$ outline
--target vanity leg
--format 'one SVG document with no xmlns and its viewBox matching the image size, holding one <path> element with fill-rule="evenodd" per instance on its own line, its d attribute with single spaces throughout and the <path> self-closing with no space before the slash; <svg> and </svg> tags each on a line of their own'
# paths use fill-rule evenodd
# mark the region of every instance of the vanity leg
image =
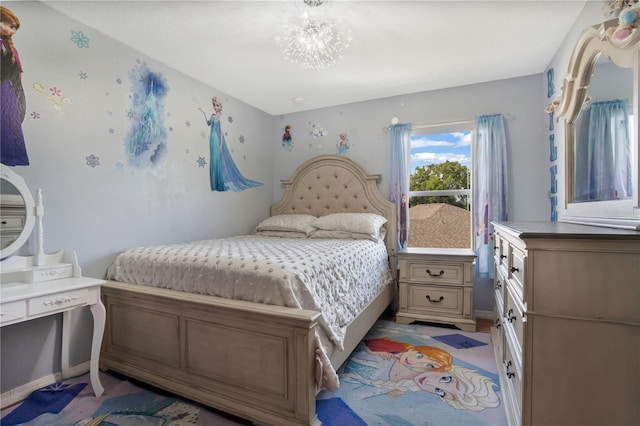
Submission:
<svg viewBox="0 0 640 426">
<path fill-rule="evenodd" d="M 97 303 L 90 306 L 93 317 L 94 325 L 90 364 L 90 377 L 95 396 L 99 397 L 103 394 L 104 390 L 99 377 L 99 360 L 106 319 L 106 310 L 100 299 Z"/>
<path fill-rule="evenodd" d="M 70 311 L 63 311 L 62 327 L 61 362 L 62 379 L 66 379 L 70 376 L 69 371 L 69 357 L 70 335 Z"/>
</svg>

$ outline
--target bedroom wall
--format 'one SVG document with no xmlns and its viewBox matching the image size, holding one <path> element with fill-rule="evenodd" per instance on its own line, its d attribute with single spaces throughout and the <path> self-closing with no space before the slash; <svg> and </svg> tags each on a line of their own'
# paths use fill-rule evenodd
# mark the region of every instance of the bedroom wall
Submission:
<svg viewBox="0 0 640 426">
<path fill-rule="evenodd" d="M 302 162 L 316 155 L 337 153 L 341 133 L 346 133 L 349 147 L 344 155 L 362 164 L 369 173 L 383 175 L 379 186 L 384 193 L 388 193 L 388 181 L 384 179 L 388 172 L 388 134 L 386 130 L 394 116 L 402 122 L 409 122 L 415 125 L 423 125 L 472 120 L 478 115 L 498 113 L 504 114 L 507 137 L 508 181 L 508 215 L 511 220 L 549 220 L 548 188 L 549 184 L 544 123 L 541 113 L 543 109 L 543 99 L 540 89 L 543 83 L 541 74 L 447 89 L 411 94 L 280 116 L 276 118 L 276 132 L 281 136 L 286 125 L 291 125 L 292 145 L 281 145 L 273 156 L 274 166 L 274 202 L 283 194 L 279 179 L 286 177 Z M 491 314 L 493 307 L 493 283 L 489 280 L 476 278 L 474 285 L 474 310 L 486 316 Z"/>
<path fill-rule="evenodd" d="M 44 223 L 44 252 L 51 253 L 63 249 L 76 249 L 83 275 L 102 278 L 116 253 L 128 247 L 152 243 L 182 242 L 250 232 L 259 220 L 267 216 L 272 199 L 273 173 L 269 135 L 272 128 L 273 117 L 159 63 L 38 2 L 2 2 L 18 16 L 21 26 L 13 39 L 24 69 L 23 82 L 26 98 L 27 112 L 23 125 L 30 165 L 14 167 L 14 171 L 22 176 L 33 193 L 42 187 L 45 209 Z M 61 315 L 1 328 L 1 392 L 59 371 Z M 155 127 L 166 132 L 166 156 L 163 161 L 133 164 L 128 159 L 124 143 L 133 131 L 139 130 L 136 119 L 140 113 L 132 101 L 141 94 L 139 79 L 152 76 L 167 89 L 159 110 L 153 118 Z M 263 186 L 239 192 L 214 192 L 209 188 L 209 131 L 199 107 L 212 114 L 211 96 L 217 96 L 223 104 L 222 128 L 234 161 L 244 176 L 262 182 Z M 71 366 L 89 360 L 92 320 L 88 309 L 73 315 Z M 33 254 L 35 246 L 33 238 L 21 254 Z"/>
</svg>

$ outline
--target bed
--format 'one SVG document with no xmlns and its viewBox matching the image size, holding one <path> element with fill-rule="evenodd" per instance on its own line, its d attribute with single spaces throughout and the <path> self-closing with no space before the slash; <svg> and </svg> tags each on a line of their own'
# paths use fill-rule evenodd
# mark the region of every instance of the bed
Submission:
<svg viewBox="0 0 640 426">
<path fill-rule="evenodd" d="M 124 274 L 114 273 L 115 264 L 119 262 L 120 254 L 108 270 L 108 282 L 102 287 L 102 299 L 108 313 L 100 360 L 100 369 L 114 371 L 254 422 L 267 425 L 320 425 L 315 410 L 315 396 L 321 388 L 334 388 L 338 385 L 336 371 L 383 312 L 396 304 L 395 264 L 396 246 L 396 208 L 376 188 L 381 175 L 369 175 L 355 162 L 345 157 L 325 155 L 310 159 L 297 168 L 290 179 L 282 180 L 284 193 L 280 201 L 271 207 L 271 219 L 310 215 L 321 220 L 354 213 L 386 218 L 379 240 L 334 240 L 331 233 L 325 238 L 292 238 L 255 235 L 221 239 L 226 244 L 252 244 L 240 249 L 254 254 L 234 260 L 237 273 L 227 272 L 233 282 L 252 281 L 245 269 L 266 268 L 265 263 L 279 267 L 275 260 L 261 258 L 256 262 L 253 245 L 264 245 L 270 253 L 280 251 L 280 261 L 287 249 L 271 247 L 271 240 L 279 240 L 278 244 L 291 244 L 291 252 L 340 252 L 345 245 L 355 245 L 357 251 L 365 250 L 364 257 L 342 258 L 340 263 L 362 263 L 381 247 L 391 277 L 350 314 L 336 319 L 326 312 L 326 302 L 314 305 L 290 303 L 272 304 L 273 300 L 257 302 L 248 297 L 238 299 L 223 297 L 214 292 L 205 295 L 197 281 L 205 274 L 201 271 L 181 276 L 181 280 L 168 278 L 173 274 L 160 269 L 173 256 L 173 263 L 180 263 L 172 252 L 183 248 L 174 246 L 160 249 L 166 260 L 146 268 L 156 272 L 155 284 L 135 282 L 136 274 L 123 267 Z M 179 258 L 181 262 L 196 262 L 195 258 L 219 241 L 198 242 Z M 305 268 L 321 270 L 325 260 L 321 255 L 302 261 Z M 328 305 L 337 304 L 347 294 L 336 290 L 340 295 Z M 296 293 L 282 298 L 288 300 L 306 298 Z M 139 252 L 130 259 L 142 258 L 147 252 Z M 169 281 L 177 281 L 178 287 L 170 285 Z M 366 281 L 361 272 L 358 280 Z"/>
</svg>

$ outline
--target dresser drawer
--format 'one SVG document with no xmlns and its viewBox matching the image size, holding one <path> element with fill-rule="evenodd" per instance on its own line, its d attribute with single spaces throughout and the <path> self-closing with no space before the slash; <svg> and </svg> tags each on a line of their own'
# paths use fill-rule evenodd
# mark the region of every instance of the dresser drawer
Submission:
<svg viewBox="0 0 640 426">
<path fill-rule="evenodd" d="M 523 402 L 523 389 L 522 370 L 514 359 L 512 349 L 505 339 L 504 352 L 504 358 L 502 366 L 504 375 L 506 382 L 507 392 L 503 393 L 507 399 L 507 403 L 513 406 L 514 410 L 513 411 L 516 415 L 520 415 Z M 520 424 L 519 418 L 516 424 Z"/>
<path fill-rule="evenodd" d="M 441 285 L 451 285 L 460 286 L 464 285 L 464 264 L 437 262 L 402 261 L 401 264 L 401 280 L 406 282 L 431 283 Z"/>
<path fill-rule="evenodd" d="M 520 367 L 521 366 L 522 360 L 522 354 L 524 338 L 524 324 L 525 318 L 521 304 L 517 300 L 510 287 L 509 286 L 506 293 L 505 308 L 503 319 L 503 325 L 507 338 L 511 340 L 514 351 L 514 356 Z"/>
<path fill-rule="evenodd" d="M 11 302 L 2 304 L 0 308 L 0 324 L 8 323 L 8 322 L 25 317 L 27 313 L 26 303 L 23 299 L 19 301 Z"/>
<path fill-rule="evenodd" d="M 461 315 L 463 312 L 463 292 L 462 288 L 443 287 L 427 285 L 413 285 L 409 284 L 407 287 L 407 293 L 408 297 L 407 304 L 407 310 L 419 313 L 421 312 L 434 314 Z"/>
<path fill-rule="evenodd" d="M 500 270 L 496 266 L 495 270 L 494 281 L 494 293 L 496 301 L 496 305 L 500 305 L 501 311 L 504 311 L 504 306 L 505 296 L 507 285 L 507 281 Z"/>
<path fill-rule="evenodd" d="M 507 240 L 502 237 L 496 233 L 494 241 L 494 254 L 495 264 L 497 268 L 502 270 L 506 275 L 507 269 L 509 250 L 509 244 Z"/>
<path fill-rule="evenodd" d="M 25 221 L 25 217 L 21 216 L 3 216 L 0 221 L 0 230 L 4 231 L 7 230 L 21 230 L 24 226 Z"/>
<path fill-rule="evenodd" d="M 508 271 L 509 273 L 508 277 L 512 284 L 519 300 L 524 302 L 523 291 L 525 280 L 525 253 L 518 248 L 512 247 Z"/>
<path fill-rule="evenodd" d="M 63 292 L 29 299 L 29 315 L 34 316 L 76 306 L 84 306 L 82 305 L 97 303 L 99 296 L 99 288 L 91 288 L 89 289 L 82 289 Z"/>
<path fill-rule="evenodd" d="M 504 361 L 504 330 L 505 328 L 503 324 L 504 320 L 504 312 L 503 305 L 496 299 L 496 305 L 495 309 L 494 322 L 495 334 L 497 339 L 494 343 L 496 346 L 496 352 L 501 355 L 500 362 Z"/>
</svg>

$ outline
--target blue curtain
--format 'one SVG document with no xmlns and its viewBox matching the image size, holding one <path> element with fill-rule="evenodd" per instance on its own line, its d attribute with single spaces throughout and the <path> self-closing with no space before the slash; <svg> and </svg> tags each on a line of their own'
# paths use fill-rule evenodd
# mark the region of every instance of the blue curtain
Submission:
<svg viewBox="0 0 640 426">
<path fill-rule="evenodd" d="M 390 161 L 389 168 L 390 172 L 389 189 L 389 200 L 395 203 L 397 213 L 398 245 L 398 249 L 407 247 L 409 232 L 408 207 L 409 178 L 410 174 L 409 168 L 410 160 L 408 155 L 410 148 L 412 129 L 412 125 L 408 123 L 393 125 L 389 127 L 390 147 L 389 157 Z"/>
<path fill-rule="evenodd" d="M 591 106 L 588 137 L 588 200 L 601 200 L 624 199 L 632 197 L 632 176 L 628 120 L 629 114 L 627 100 L 612 100 L 601 102 L 594 102 Z"/>
<path fill-rule="evenodd" d="M 474 154 L 473 209 L 475 228 L 476 273 L 481 276 L 493 278 L 494 274 L 493 263 L 493 249 L 494 245 L 492 221 L 502 221 L 507 220 L 507 175 L 506 152 L 506 139 L 503 116 L 500 114 L 476 116 L 475 125 L 476 141 Z"/>
</svg>

